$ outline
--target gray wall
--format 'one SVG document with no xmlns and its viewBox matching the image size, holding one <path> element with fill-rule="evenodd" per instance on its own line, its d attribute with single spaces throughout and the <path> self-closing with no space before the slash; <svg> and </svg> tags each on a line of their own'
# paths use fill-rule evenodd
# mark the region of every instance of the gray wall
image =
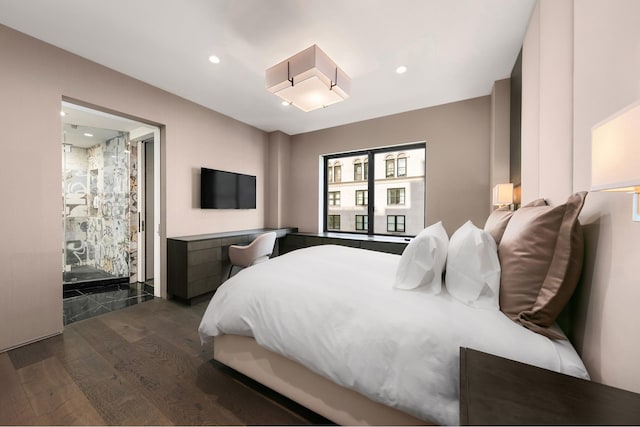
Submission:
<svg viewBox="0 0 640 427">
<path fill-rule="evenodd" d="M 116 113 L 125 113 L 143 122 L 158 125 L 163 136 L 155 148 L 161 150 L 161 229 L 161 274 L 166 277 L 166 237 L 264 227 L 267 172 L 268 135 L 264 132 L 171 94 L 0 25 L 0 115 L 3 119 L 1 141 L 3 165 L 0 169 L 0 179 L 4 184 L 1 197 L 6 203 L 0 214 L 0 234 L 4 242 L 0 249 L 0 351 L 62 331 L 61 244 L 63 237 L 61 214 L 61 103 L 63 96 Z M 200 210 L 199 205 L 199 170 L 201 166 L 257 175 L 257 209 L 234 211 Z M 161 282 L 163 296 L 166 284 Z"/>
<path fill-rule="evenodd" d="M 288 203 L 285 212 L 285 223 L 297 226 L 301 231 L 314 232 L 322 231 L 319 225 L 319 210 L 321 206 L 321 187 L 318 182 L 321 155 L 332 153 L 426 141 L 427 187 L 425 214 L 427 226 L 441 220 L 450 235 L 469 218 L 478 226 L 483 226 L 489 212 L 487 201 L 489 190 L 490 136 L 491 96 L 486 96 L 449 104 L 407 112 L 309 133 L 291 136 L 291 162 Z"/>
</svg>

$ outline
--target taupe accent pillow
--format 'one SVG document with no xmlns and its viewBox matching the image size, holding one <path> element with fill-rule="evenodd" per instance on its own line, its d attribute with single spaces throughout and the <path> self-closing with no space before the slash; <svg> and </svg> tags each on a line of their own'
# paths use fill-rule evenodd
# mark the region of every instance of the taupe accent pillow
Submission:
<svg viewBox="0 0 640 427">
<path fill-rule="evenodd" d="M 526 206 L 514 212 L 507 225 L 498 248 L 502 272 L 500 288 L 500 309 L 513 320 L 534 331 L 551 338 L 562 339 L 563 337 L 549 329 L 572 295 L 581 274 L 584 249 L 583 236 L 578 217 L 584 203 L 587 192 L 580 192 L 571 196 L 565 204 L 556 207 L 544 206 Z"/>
<path fill-rule="evenodd" d="M 497 244 L 499 244 L 501 240 L 508 223 L 514 212 L 507 207 L 503 207 L 494 210 L 489 216 L 485 224 L 484 229 L 487 232 L 493 237 Z M 540 206 L 546 206 L 546 203 L 544 199 L 536 199 L 523 207 Z"/>
</svg>

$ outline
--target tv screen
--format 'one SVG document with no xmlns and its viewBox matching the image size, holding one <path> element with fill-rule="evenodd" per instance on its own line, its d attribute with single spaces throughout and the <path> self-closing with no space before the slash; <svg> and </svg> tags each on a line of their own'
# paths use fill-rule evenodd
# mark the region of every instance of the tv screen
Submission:
<svg viewBox="0 0 640 427">
<path fill-rule="evenodd" d="M 206 168 L 201 168 L 201 209 L 256 209 L 256 177 L 254 176 Z"/>
</svg>

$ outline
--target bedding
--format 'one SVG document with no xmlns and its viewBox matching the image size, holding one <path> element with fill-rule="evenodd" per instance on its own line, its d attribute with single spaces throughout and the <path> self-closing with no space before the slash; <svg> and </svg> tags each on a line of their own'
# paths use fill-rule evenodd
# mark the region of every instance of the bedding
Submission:
<svg viewBox="0 0 640 427">
<path fill-rule="evenodd" d="M 557 339 L 563 339 L 550 328 L 571 297 L 581 275 L 584 249 L 583 234 L 578 217 L 584 204 L 587 192 L 579 192 L 570 196 L 566 203 L 555 207 L 547 206 L 526 206 L 516 211 L 509 221 L 498 247 L 498 251 L 501 265 L 500 309 L 513 320 L 538 333 Z"/>
<path fill-rule="evenodd" d="M 448 249 L 446 277 L 446 287 L 449 294 L 458 300 L 472 307 L 499 310 L 500 266 L 495 239 L 489 233 L 476 227 L 471 221 L 466 221 L 451 237 Z"/>
<path fill-rule="evenodd" d="M 468 347 L 582 378 L 589 378 L 584 365 L 568 341 L 553 340 L 531 331 L 512 321 L 502 311 L 473 308 L 452 298 L 443 286 L 441 294 L 433 295 L 418 288 L 409 291 L 393 288 L 400 256 L 340 246 L 324 245 L 297 250 L 244 270 L 220 286 L 205 312 L 198 330 L 203 344 L 221 334 L 251 335 L 262 347 L 296 361 L 338 384 L 357 391 L 372 399 L 422 419 L 448 425 L 458 424 L 459 418 L 459 346 Z"/>
<path fill-rule="evenodd" d="M 438 222 L 424 229 L 410 242 L 402 253 L 396 273 L 394 287 L 407 290 L 423 287 L 422 291 L 428 291 L 432 293 L 440 293 L 442 285 L 442 275 L 447 257 L 449 239 L 442 223 Z"/>
</svg>

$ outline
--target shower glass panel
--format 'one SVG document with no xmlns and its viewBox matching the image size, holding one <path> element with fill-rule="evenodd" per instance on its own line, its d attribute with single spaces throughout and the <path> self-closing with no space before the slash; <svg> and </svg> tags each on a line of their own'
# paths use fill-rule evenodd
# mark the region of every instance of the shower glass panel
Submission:
<svg viewBox="0 0 640 427">
<path fill-rule="evenodd" d="M 62 149 L 64 246 L 63 251 L 63 283 L 68 284 L 84 282 L 107 281 L 128 281 L 129 274 L 130 204 L 130 162 L 128 133 L 64 124 L 65 142 Z M 82 143 L 69 143 L 70 135 L 79 133 L 91 139 Z"/>
</svg>

